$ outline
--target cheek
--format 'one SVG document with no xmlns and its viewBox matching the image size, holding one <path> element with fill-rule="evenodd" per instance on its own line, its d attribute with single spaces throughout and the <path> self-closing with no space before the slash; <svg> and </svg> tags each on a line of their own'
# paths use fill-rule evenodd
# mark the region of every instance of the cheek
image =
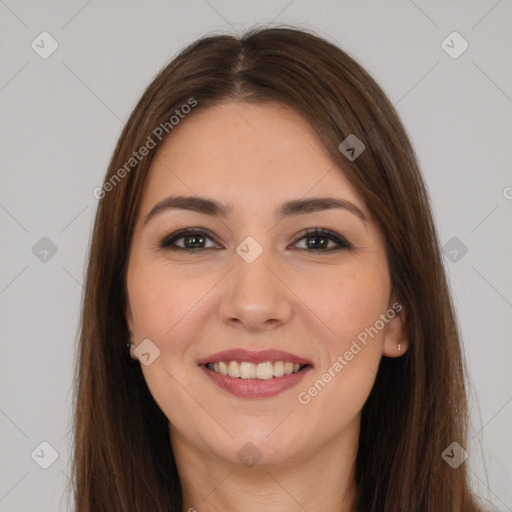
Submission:
<svg viewBox="0 0 512 512">
<path fill-rule="evenodd" d="M 201 411 L 189 394 L 182 390 L 191 387 L 190 376 L 182 362 L 192 342 L 198 335 L 194 328 L 200 329 L 203 321 L 197 316 L 200 310 L 197 306 L 202 298 L 213 283 L 208 284 L 209 278 L 199 278 L 187 272 L 180 272 L 168 265 L 156 264 L 146 261 L 140 264 L 134 259 L 128 275 L 127 284 L 134 323 L 134 337 L 138 343 L 145 339 L 151 339 L 161 352 L 151 365 L 141 367 L 149 390 L 163 412 L 171 421 L 180 424 L 184 417 L 183 411 L 193 411 L 193 415 L 201 416 Z M 187 423 L 183 428 L 191 428 Z"/>
<path fill-rule="evenodd" d="M 386 312 L 389 297 L 390 285 L 387 275 L 387 268 L 381 269 L 379 265 L 369 271 L 368 267 L 360 268 L 355 264 L 334 274 L 316 275 L 314 281 L 309 281 L 300 292 L 302 296 L 307 297 L 307 304 L 320 321 L 325 332 L 326 347 L 330 353 L 333 348 L 342 350 L 366 328 L 375 324 L 381 314 Z"/>
<path fill-rule="evenodd" d="M 204 279 L 187 272 L 177 272 L 175 268 L 161 264 L 157 265 L 146 264 L 138 266 L 135 262 L 127 282 L 134 323 L 134 331 L 138 338 L 147 338 L 157 341 L 162 348 L 166 346 L 166 340 L 172 339 L 175 348 L 180 328 L 186 324 L 188 329 L 190 329 L 189 319 L 194 316 L 195 308 L 211 285 Z"/>
<path fill-rule="evenodd" d="M 327 383 L 318 404 L 325 412 L 326 416 L 336 424 L 356 414 L 361 409 L 371 390 L 382 354 L 382 343 L 383 329 L 374 330 L 376 324 L 387 309 L 389 294 L 389 282 L 385 270 L 375 268 L 375 272 L 360 271 L 355 266 L 351 272 L 332 282 L 323 289 L 329 290 L 321 301 L 324 305 L 325 322 L 336 336 L 328 336 L 329 342 L 323 341 L 324 357 L 321 370 L 324 374 Z"/>
<path fill-rule="evenodd" d="M 319 371 L 313 378 L 317 379 L 325 372 L 331 372 L 324 377 L 327 382 L 326 391 L 321 393 L 323 398 L 318 401 L 318 405 L 325 401 L 347 406 L 347 397 L 351 397 L 350 404 L 355 407 L 354 412 L 362 406 L 372 386 L 382 354 L 382 343 L 383 329 L 375 331 L 374 326 L 387 310 L 389 291 L 389 283 L 386 272 L 375 266 L 374 272 L 368 272 L 368 267 L 360 270 L 356 266 L 352 266 L 351 271 L 340 273 L 340 277 L 314 281 L 315 285 L 308 292 L 308 299 L 314 307 L 314 312 L 321 320 L 323 335 L 319 335 L 316 340 L 322 354 Z M 324 389 L 321 382 L 317 388 Z M 335 409 L 332 414 L 336 415 Z"/>
</svg>

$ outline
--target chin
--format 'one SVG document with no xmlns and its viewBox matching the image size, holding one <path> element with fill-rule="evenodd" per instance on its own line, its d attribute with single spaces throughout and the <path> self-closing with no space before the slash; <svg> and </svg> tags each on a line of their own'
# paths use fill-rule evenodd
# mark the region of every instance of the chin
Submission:
<svg viewBox="0 0 512 512">
<path fill-rule="evenodd" d="M 249 467 L 256 467 L 283 465 L 290 463 L 299 458 L 303 441 L 299 434 L 295 435 L 288 427 L 279 432 L 276 427 L 282 419 L 273 423 L 272 428 L 268 428 L 265 422 L 265 428 L 257 429 L 235 429 L 236 434 L 233 439 L 225 437 L 216 445 L 213 440 L 210 449 L 219 458 L 229 464 L 239 465 Z"/>
</svg>

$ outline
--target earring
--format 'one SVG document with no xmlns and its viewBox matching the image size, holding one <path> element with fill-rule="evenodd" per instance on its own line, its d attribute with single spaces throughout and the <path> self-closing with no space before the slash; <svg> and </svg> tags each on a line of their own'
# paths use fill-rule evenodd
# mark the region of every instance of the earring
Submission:
<svg viewBox="0 0 512 512">
<path fill-rule="evenodd" d="M 397 349 L 398 347 L 398 352 L 402 351 L 401 350 L 401 346 L 399 342 Z"/>
</svg>

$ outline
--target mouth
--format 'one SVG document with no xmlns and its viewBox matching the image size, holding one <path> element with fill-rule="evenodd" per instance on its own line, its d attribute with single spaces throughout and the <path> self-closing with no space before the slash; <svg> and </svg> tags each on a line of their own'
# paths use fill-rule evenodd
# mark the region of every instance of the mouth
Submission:
<svg viewBox="0 0 512 512">
<path fill-rule="evenodd" d="M 311 365 L 294 363 L 289 361 L 268 361 L 256 363 L 245 361 L 238 361 L 232 360 L 228 361 L 212 362 L 205 365 L 207 369 L 221 375 L 228 376 L 231 378 L 269 380 L 267 379 L 280 378 L 286 375 L 296 374 Z"/>
<path fill-rule="evenodd" d="M 297 385 L 307 372 L 313 369 L 312 362 L 286 352 L 274 350 L 255 352 L 239 349 L 217 353 L 199 361 L 198 364 L 210 380 L 224 391 L 241 398 L 267 398 L 278 394 Z"/>
</svg>

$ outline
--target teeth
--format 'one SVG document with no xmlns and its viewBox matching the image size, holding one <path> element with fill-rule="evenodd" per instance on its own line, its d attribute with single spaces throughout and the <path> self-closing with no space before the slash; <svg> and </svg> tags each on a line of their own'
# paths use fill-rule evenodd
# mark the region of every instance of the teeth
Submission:
<svg viewBox="0 0 512 512">
<path fill-rule="evenodd" d="M 219 362 L 219 371 L 222 375 L 226 375 L 228 374 L 228 370 L 227 366 L 225 362 Z M 213 367 L 214 371 L 218 371 L 214 368 Z"/>
<path fill-rule="evenodd" d="M 284 374 L 284 362 L 282 361 L 276 361 L 273 366 L 273 373 L 274 377 L 282 377 Z"/>
<path fill-rule="evenodd" d="M 228 375 L 231 377 L 236 378 L 240 377 L 240 366 L 238 362 L 234 361 L 230 361 L 228 367 Z"/>
<path fill-rule="evenodd" d="M 240 363 L 240 377 L 244 379 L 252 378 L 256 378 L 257 374 L 256 368 L 255 364 L 248 362 L 244 362 Z"/>
<path fill-rule="evenodd" d="M 279 361 L 272 362 L 268 361 L 259 363 L 230 361 L 220 361 L 222 362 L 208 363 L 207 368 L 223 375 L 228 375 L 233 378 L 251 379 L 255 379 L 265 380 L 290 374 L 297 373 L 304 366 L 296 363 Z"/>
<path fill-rule="evenodd" d="M 256 378 L 264 380 L 273 378 L 273 366 L 271 362 L 264 362 L 262 363 L 258 363 L 256 367 Z"/>
</svg>

